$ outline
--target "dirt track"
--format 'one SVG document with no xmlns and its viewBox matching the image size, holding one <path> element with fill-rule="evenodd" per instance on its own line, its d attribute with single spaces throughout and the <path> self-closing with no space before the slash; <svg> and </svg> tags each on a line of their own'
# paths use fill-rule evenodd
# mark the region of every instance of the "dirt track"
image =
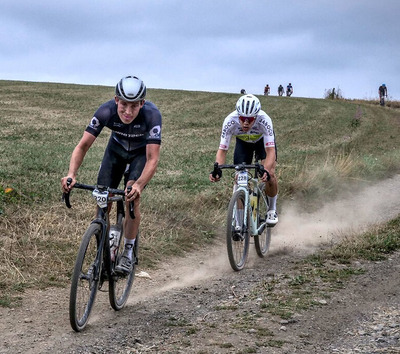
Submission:
<svg viewBox="0 0 400 354">
<path fill-rule="evenodd" d="M 99 293 L 87 330 L 78 334 L 71 330 L 68 319 L 68 288 L 33 291 L 26 294 L 22 307 L 13 309 L 0 308 L 0 353 L 130 353 L 153 352 L 182 353 L 388 353 L 400 353 L 400 253 L 393 254 L 387 262 L 359 264 L 366 273 L 355 277 L 344 288 L 332 294 L 331 298 L 321 306 L 296 314 L 290 322 L 260 311 L 260 299 L 251 297 L 252 288 L 269 277 L 292 273 L 296 261 L 325 242 L 340 236 L 349 230 L 358 231 L 371 223 L 392 218 L 400 213 L 400 202 L 398 195 L 400 175 L 356 195 L 351 195 L 337 203 L 326 205 L 313 215 L 301 216 L 293 205 L 284 205 L 279 226 L 275 231 L 270 256 L 262 261 L 252 251 L 247 267 L 242 272 L 234 273 L 228 265 L 223 240 L 216 243 L 212 249 L 191 254 L 184 258 L 171 261 L 162 269 L 150 273 L 151 279 L 137 277 L 127 308 L 117 313 L 109 307 L 107 293 Z"/>
</svg>

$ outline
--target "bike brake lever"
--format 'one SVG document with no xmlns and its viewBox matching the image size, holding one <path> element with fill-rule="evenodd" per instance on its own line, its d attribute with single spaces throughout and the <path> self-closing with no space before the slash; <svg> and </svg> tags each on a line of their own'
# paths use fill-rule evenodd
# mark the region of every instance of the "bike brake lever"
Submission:
<svg viewBox="0 0 400 354">
<path fill-rule="evenodd" d="M 219 167 L 218 161 L 214 163 L 214 168 L 211 174 L 212 174 L 212 177 L 215 178 L 217 177 L 217 174 L 221 179 L 222 175 L 222 171 Z"/>
<path fill-rule="evenodd" d="M 131 219 L 135 219 L 134 208 L 134 201 L 130 201 L 129 204 L 129 214 L 131 218 Z M 126 188 L 128 193 L 131 191 L 132 187 L 130 186 Z"/>
<path fill-rule="evenodd" d="M 72 207 L 70 203 L 70 192 L 67 193 L 63 192 L 62 197 L 62 201 L 64 201 L 67 207 L 67 208 L 71 208 Z M 67 183 L 68 187 L 72 182 L 72 179 L 70 178 L 67 179 Z"/>
<path fill-rule="evenodd" d="M 261 165 L 259 167 L 259 172 L 258 170 L 259 176 L 260 177 L 261 177 L 265 174 L 263 173 L 267 173 L 267 181 L 269 181 L 271 177 L 270 176 L 269 172 Z"/>
<path fill-rule="evenodd" d="M 67 208 L 71 208 L 72 207 L 70 203 L 70 197 L 69 199 L 70 193 L 63 193 L 62 197 L 62 201 L 64 201 L 67 207 Z"/>
</svg>

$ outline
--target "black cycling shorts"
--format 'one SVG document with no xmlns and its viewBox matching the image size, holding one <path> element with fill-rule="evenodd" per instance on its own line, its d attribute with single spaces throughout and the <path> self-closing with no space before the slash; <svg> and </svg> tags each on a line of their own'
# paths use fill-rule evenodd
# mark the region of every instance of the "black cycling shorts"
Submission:
<svg viewBox="0 0 400 354">
<path fill-rule="evenodd" d="M 255 143 L 249 143 L 242 140 L 236 137 L 236 144 L 234 152 L 234 164 L 240 164 L 244 162 L 247 164 L 251 164 L 253 160 L 253 156 L 256 155 L 260 161 L 266 159 L 266 151 L 265 151 L 263 139 L 261 139 Z M 275 154 L 276 154 L 275 158 L 277 161 L 277 149 L 275 145 Z"/>
<path fill-rule="evenodd" d="M 127 181 L 132 180 L 136 181 L 141 175 L 146 163 L 146 146 L 133 151 L 127 151 L 115 142 L 111 138 L 105 151 L 98 175 L 97 184 L 106 186 L 117 189 L 124 175 L 124 186 L 126 186 Z"/>
</svg>

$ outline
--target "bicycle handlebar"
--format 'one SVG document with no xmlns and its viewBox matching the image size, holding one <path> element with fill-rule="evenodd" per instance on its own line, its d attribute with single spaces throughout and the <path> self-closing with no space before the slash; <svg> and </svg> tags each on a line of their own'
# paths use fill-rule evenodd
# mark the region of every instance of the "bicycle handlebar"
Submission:
<svg viewBox="0 0 400 354">
<path fill-rule="evenodd" d="M 94 191 L 92 190 L 98 189 L 103 191 L 107 191 L 112 194 L 116 195 L 125 196 L 125 191 L 120 189 L 117 189 L 99 185 L 89 185 L 78 183 L 74 183 L 76 184 L 72 187 L 75 188 L 87 190 Z M 70 202 L 70 192 L 67 193 L 63 192 L 62 197 L 62 201 L 64 201 L 67 207 L 68 208 L 72 208 L 72 206 Z M 134 210 L 134 201 L 130 201 L 132 202 L 129 202 L 129 213 L 132 219 L 135 219 Z M 68 177 L 67 182 L 68 187 L 72 182 L 72 179 Z M 127 188 L 128 193 L 132 188 L 131 186 Z"/>
<path fill-rule="evenodd" d="M 234 169 L 237 171 L 241 171 L 245 169 L 252 169 L 254 168 L 259 177 L 262 177 L 266 172 L 267 174 L 267 181 L 271 180 L 270 179 L 270 173 L 266 170 L 265 170 L 264 166 L 257 162 L 254 164 L 249 164 L 247 165 L 243 163 L 241 164 L 227 164 L 219 165 L 216 161 L 214 164 L 214 168 L 212 172 L 212 176 L 215 178 L 217 175 L 221 176 L 222 169 Z"/>
</svg>

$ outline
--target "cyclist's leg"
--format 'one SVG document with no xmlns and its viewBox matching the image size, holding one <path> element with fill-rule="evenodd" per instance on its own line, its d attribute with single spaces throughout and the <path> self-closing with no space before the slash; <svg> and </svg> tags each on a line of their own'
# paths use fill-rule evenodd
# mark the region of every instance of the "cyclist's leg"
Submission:
<svg viewBox="0 0 400 354">
<path fill-rule="evenodd" d="M 113 188 L 118 188 L 120 182 L 122 178 L 124 167 L 123 156 L 121 156 L 121 153 L 115 143 L 113 144 L 110 138 L 110 140 L 105 151 L 99 170 L 97 180 L 97 185 L 107 186 Z M 109 203 L 108 213 L 111 213 L 112 203 Z"/>
<path fill-rule="evenodd" d="M 261 162 L 265 160 L 266 156 L 266 152 L 264 146 L 263 138 L 262 138 L 254 144 L 254 152 L 255 160 Z"/>
<path fill-rule="evenodd" d="M 238 138 L 236 138 L 236 143 L 234 153 L 234 164 L 240 164 L 244 162 L 247 164 L 251 164 L 253 156 L 254 150 L 254 144 L 252 143 L 248 143 Z"/>
<path fill-rule="evenodd" d="M 129 202 L 126 202 L 125 224 L 124 226 L 125 234 L 124 238 L 125 248 L 119 263 L 116 268 L 117 271 L 129 272 L 132 270 L 135 259 L 133 259 L 133 252 L 136 236 L 138 233 L 141 219 L 140 206 L 140 196 L 134 200 L 134 210 L 135 218 L 132 219 L 129 212 Z M 132 159 L 126 172 L 125 173 L 125 183 L 127 187 L 132 186 L 140 176 L 146 163 L 146 152 L 145 148 L 137 151 L 132 154 Z"/>
<path fill-rule="evenodd" d="M 236 138 L 236 143 L 234 153 L 234 164 L 240 164 L 242 163 L 251 164 L 254 151 L 254 144 L 250 143 L 247 143 L 240 139 Z M 244 206 L 239 199 L 237 206 L 236 212 L 238 213 L 236 220 L 243 220 Z M 233 191 L 234 193 L 237 187 L 236 182 L 235 183 Z M 237 225 L 239 231 L 240 231 L 241 225 Z"/>
<path fill-rule="evenodd" d="M 146 150 L 141 148 L 141 151 L 137 152 L 134 157 L 130 163 L 128 168 L 125 174 L 125 183 L 126 187 L 132 186 L 142 173 L 143 170 L 146 163 Z M 131 219 L 128 209 L 127 210 L 126 224 L 125 230 L 126 232 L 125 237 L 128 239 L 132 239 L 136 238 L 139 228 L 141 218 L 140 209 L 140 197 L 135 200 L 134 205 L 135 219 Z M 128 201 L 126 204 L 127 208 L 129 207 Z"/>
<path fill-rule="evenodd" d="M 120 182 L 122 178 L 125 168 L 126 164 L 124 161 L 123 151 L 119 151 L 118 146 L 110 141 L 106 149 L 102 160 L 97 179 L 97 184 L 114 188 L 118 188 Z"/>
<path fill-rule="evenodd" d="M 265 193 L 268 199 L 268 210 L 266 218 L 270 221 L 269 224 L 273 225 L 278 222 L 277 209 L 276 205 L 278 194 L 278 184 L 276 176 L 274 172 L 270 171 L 270 179 L 265 185 Z M 277 146 L 275 141 L 275 159 L 273 167 L 273 171 L 275 171 L 276 164 L 277 160 Z"/>
</svg>

